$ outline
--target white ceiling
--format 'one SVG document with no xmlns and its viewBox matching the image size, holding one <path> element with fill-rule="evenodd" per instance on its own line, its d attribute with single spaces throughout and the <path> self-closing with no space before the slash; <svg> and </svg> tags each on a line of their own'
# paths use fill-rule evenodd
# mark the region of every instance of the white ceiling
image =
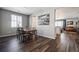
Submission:
<svg viewBox="0 0 79 59">
<path fill-rule="evenodd" d="M 70 18 L 79 17 L 79 7 L 62 7 L 64 8 L 60 8 L 56 10 L 56 18 L 59 19 Z"/>
<path fill-rule="evenodd" d="M 30 15 L 34 13 L 39 12 L 41 10 L 45 9 L 49 9 L 51 7 L 1 7 L 4 9 L 16 12 L 28 15 Z"/>
<path fill-rule="evenodd" d="M 39 12 L 46 9 L 47 10 L 49 10 L 51 8 L 56 9 L 56 18 L 64 18 L 75 17 L 79 17 L 79 8 L 77 7 L 1 7 L 1 8 L 12 11 L 24 14 L 29 15 Z"/>
</svg>

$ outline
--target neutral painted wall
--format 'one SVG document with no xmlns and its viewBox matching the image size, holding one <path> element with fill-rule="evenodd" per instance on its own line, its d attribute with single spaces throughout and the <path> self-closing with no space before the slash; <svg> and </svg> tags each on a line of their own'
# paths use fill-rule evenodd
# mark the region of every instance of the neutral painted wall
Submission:
<svg viewBox="0 0 79 59">
<path fill-rule="evenodd" d="M 30 28 L 32 26 L 33 28 L 32 21 L 32 17 L 36 17 L 35 20 L 36 18 L 35 22 L 37 31 L 37 35 L 38 35 L 50 38 L 55 39 L 55 23 L 54 25 L 55 15 L 54 17 L 55 13 L 54 15 L 54 9 L 52 8 L 47 8 L 49 9 L 45 9 L 41 10 L 37 13 L 31 15 L 30 18 Z M 50 16 L 50 24 L 48 25 L 38 25 L 38 17 L 39 15 L 48 14 L 49 12 Z M 33 22 L 34 22 L 34 21 L 33 20 Z"/>
<path fill-rule="evenodd" d="M 12 11 L 8 11 L 6 10 L 0 9 L 0 36 L 5 35 L 16 33 L 16 28 L 11 28 L 11 15 L 13 14 L 22 16 L 22 25 L 25 29 L 26 26 L 29 26 L 29 16 L 27 15 L 22 14 L 13 12 Z"/>
</svg>

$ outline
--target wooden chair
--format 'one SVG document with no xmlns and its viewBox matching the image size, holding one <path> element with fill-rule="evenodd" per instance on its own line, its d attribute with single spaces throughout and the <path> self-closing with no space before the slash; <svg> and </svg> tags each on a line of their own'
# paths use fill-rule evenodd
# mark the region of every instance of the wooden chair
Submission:
<svg viewBox="0 0 79 59">
<path fill-rule="evenodd" d="M 28 33 L 30 34 L 30 38 L 33 42 L 36 38 L 37 40 L 37 32 L 38 31 L 34 30 Z"/>
<path fill-rule="evenodd" d="M 22 34 L 23 40 L 21 41 L 25 42 L 29 42 L 30 38 L 29 40 L 30 34 L 25 31 L 22 31 Z"/>
<path fill-rule="evenodd" d="M 18 38 L 20 42 L 21 40 L 22 42 L 23 38 L 22 32 L 20 28 L 17 28 L 17 40 Z"/>
<path fill-rule="evenodd" d="M 24 31 L 23 28 L 21 29 L 17 29 L 17 37 L 21 43 L 22 42 L 28 41 L 29 35 L 29 34 Z"/>
</svg>

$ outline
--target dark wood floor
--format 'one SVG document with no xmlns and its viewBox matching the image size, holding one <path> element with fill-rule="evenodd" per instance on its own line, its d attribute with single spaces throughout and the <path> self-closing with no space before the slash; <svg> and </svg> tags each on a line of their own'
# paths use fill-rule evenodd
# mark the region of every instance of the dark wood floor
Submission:
<svg viewBox="0 0 79 59">
<path fill-rule="evenodd" d="M 0 38 L 0 52 L 46 52 L 44 51 L 51 52 L 55 50 L 52 49 L 52 45 L 55 45 L 53 44 L 54 40 L 47 38 L 39 36 L 37 38 L 35 41 L 25 42 L 19 42 L 19 41 L 16 36 L 14 36 L 10 37 Z"/>
<path fill-rule="evenodd" d="M 74 32 L 66 32 L 66 30 L 63 34 L 62 32 L 61 35 L 57 37 L 56 42 L 56 48 L 58 52 L 78 52 L 79 50 L 79 37 L 78 33 Z"/>
<path fill-rule="evenodd" d="M 43 37 L 40 36 L 39 35 L 35 41 L 25 42 L 24 43 L 20 42 L 19 41 L 16 37 L 16 36 L 1 38 L 0 39 L 0 52 L 78 52 L 79 50 L 79 35 L 75 32 L 63 32 L 63 34 L 62 32 L 60 36 L 57 36 L 57 38 L 55 40 Z"/>
</svg>

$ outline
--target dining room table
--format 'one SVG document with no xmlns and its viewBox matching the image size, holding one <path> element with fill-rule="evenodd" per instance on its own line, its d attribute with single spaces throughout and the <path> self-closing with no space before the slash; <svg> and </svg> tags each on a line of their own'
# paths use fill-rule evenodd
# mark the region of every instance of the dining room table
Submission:
<svg viewBox="0 0 79 59">
<path fill-rule="evenodd" d="M 37 30 L 34 28 L 32 27 L 28 27 L 30 28 L 25 28 L 24 31 L 29 34 L 30 34 L 30 38 L 31 36 L 33 41 L 36 39 L 37 35 Z"/>
</svg>

